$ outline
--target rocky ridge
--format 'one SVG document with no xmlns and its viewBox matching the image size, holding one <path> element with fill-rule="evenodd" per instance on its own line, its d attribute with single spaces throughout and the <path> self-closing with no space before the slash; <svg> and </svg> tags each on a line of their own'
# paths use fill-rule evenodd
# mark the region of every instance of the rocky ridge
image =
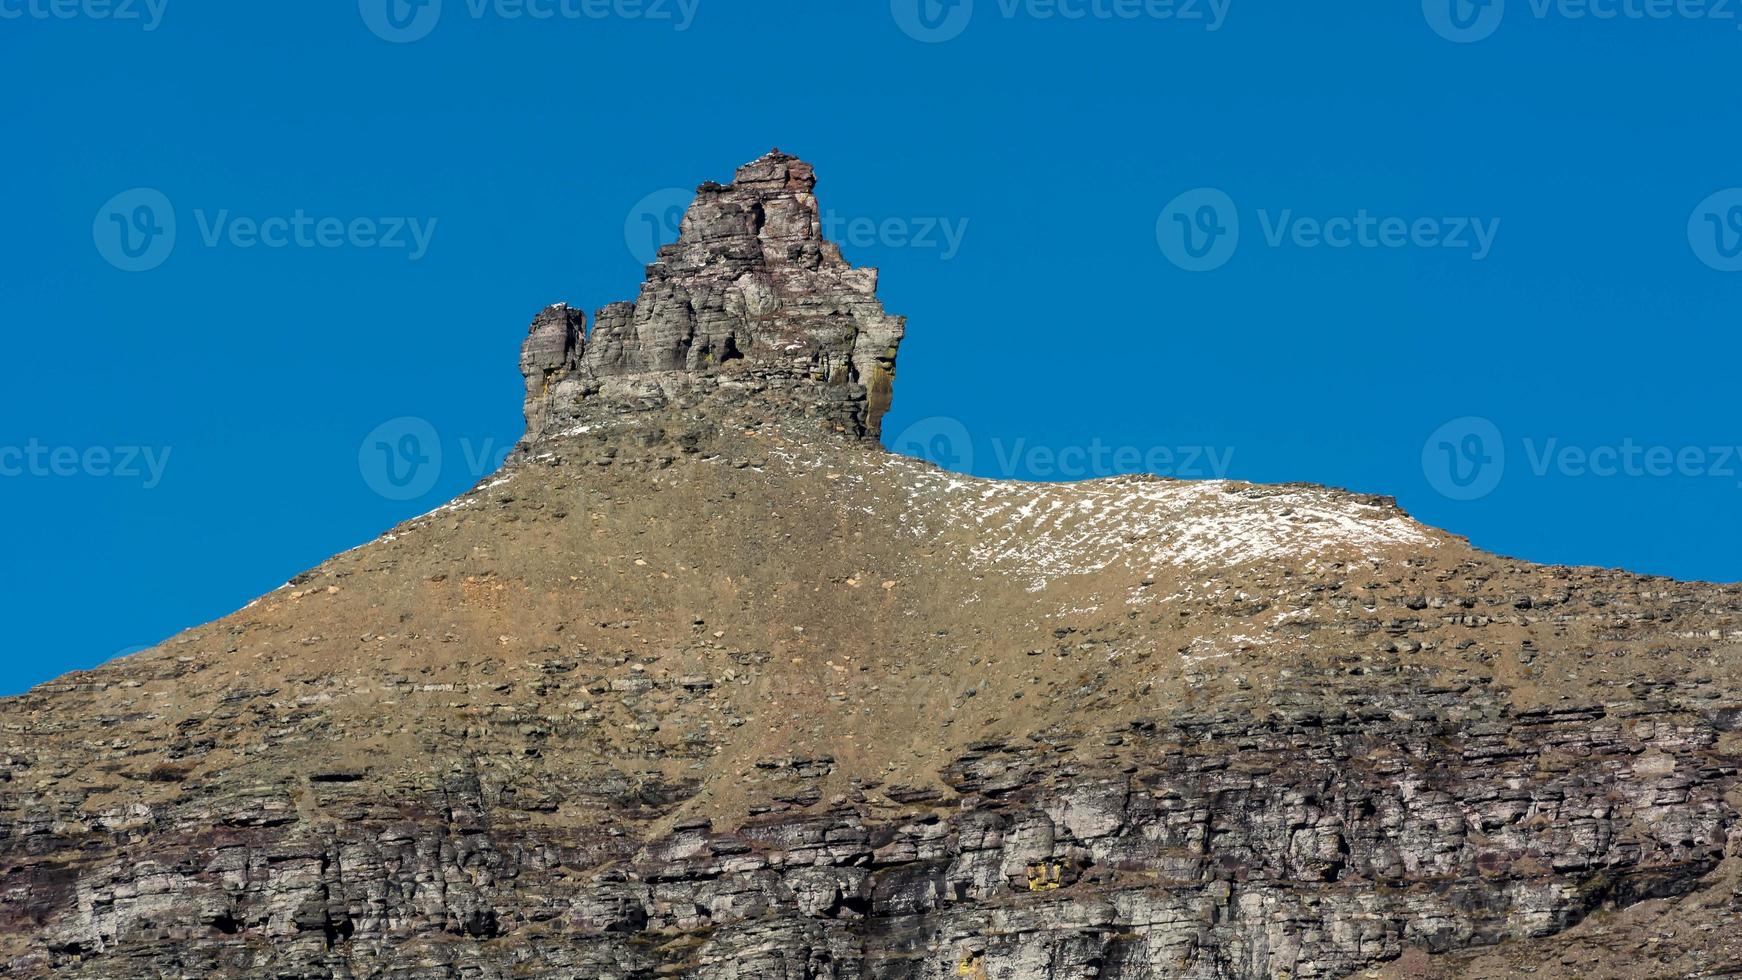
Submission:
<svg viewBox="0 0 1742 980">
<path fill-rule="evenodd" d="M 1411 520 L 1388 500 L 1317 487 L 1128 478 L 1067 485 L 1008 484 L 949 474 L 874 446 L 902 327 L 874 300 L 874 272 L 851 269 L 817 234 L 810 167 L 774 154 L 699 192 L 678 243 L 662 251 L 636 304 L 601 310 L 592 330 L 567 306 L 541 312 L 523 350 L 529 435 L 509 465 L 466 496 L 310 571 L 241 611 L 142 653 L 0 702 L 0 972 L 23 977 L 538 978 L 1101 978 L 1409 976 L 1711 976 L 1741 973 L 1737 772 L 1742 740 L 1742 593 L 1733 588 L 1501 559 Z"/>
</svg>

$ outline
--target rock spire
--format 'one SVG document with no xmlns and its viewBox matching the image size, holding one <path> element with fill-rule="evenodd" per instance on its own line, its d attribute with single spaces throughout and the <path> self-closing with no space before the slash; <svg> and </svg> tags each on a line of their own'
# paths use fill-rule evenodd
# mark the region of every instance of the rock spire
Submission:
<svg viewBox="0 0 1742 980">
<path fill-rule="evenodd" d="M 526 380 L 527 445 L 601 416 L 698 396 L 706 405 L 757 405 L 777 413 L 815 420 L 851 438 L 875 441 L 891 399 L 897 349 L 904 333 L 904 318 L 887 314 L 876 296 L 877 270 L 853 266 L 823 237 L 812 166 L 778 149 L 738 168 L 732 184 L 702 183 L 683 218 L 679 240 L 660 249 L 634 302 L 612 303 L 597 311 L 589 334 L 582 312 L 558 303 L 534 318 L 520 363 Z"/>
</svg>

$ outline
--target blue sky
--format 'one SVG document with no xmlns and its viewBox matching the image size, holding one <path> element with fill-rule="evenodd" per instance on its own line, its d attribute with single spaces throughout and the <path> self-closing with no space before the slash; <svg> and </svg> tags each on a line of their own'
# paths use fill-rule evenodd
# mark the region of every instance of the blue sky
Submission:
<svg viewBox="0 0 1742 980">
<path fill-rule="evenodd" d="M 688 190 L 777 145 L 817 165 L 821 200 L 850 260 L 882 268 L 885 305 L 910 318 L 889 442 L 982 475 L 1075 478 L 1136 469 L 1265 481 L 1310 480 L 1395 495 L 1412 514 L 1507 555 L 1726 581 L 1742 579 L 1742 416 L 1734 398 L 1742 272 L 1742 138 L 1735 92 L 1742 5 L 1638 0 L 1303 4 L 1145 0 L 903 0 L 821 4 L 810 0 L 464 0 L 276 5 L 187 0 L 0 0 L 0 74 L 9 89 L 0 296 L 8 346 L 0 404 L 2 692 L 13 692 L 228 612 L 306 568 L 460 492 L 495 465 L 520 432 L 516 349 L 535 310 L 560 299 L 588 309 L 635 295 L 643 255 Z"/>
</svg>

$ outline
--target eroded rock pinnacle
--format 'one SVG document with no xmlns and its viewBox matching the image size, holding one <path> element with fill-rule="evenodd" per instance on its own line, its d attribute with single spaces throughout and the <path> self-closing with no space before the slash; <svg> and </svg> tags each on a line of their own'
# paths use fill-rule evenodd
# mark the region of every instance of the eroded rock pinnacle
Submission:
<svg viewBox="0 0 1742 980">
<path fill-rule="evenodd" d="M 662 403 L 678 396 L 703 397 L 729 412 L 731 404 L 753 400 L 782 414 L 813 419 L 854 439 L 876 440 L 891 399 L 896 353 L 904 332 L 904 318 L 887 314 L 876 296 L 877 270 L 848 264 L 837 246 L 823 237 L 811 165 L 776 150 L 739 168 L 732 184 L 702 183 L 683 220 L 679 241 L 661 248 L 634 303 L 616 302 L 597 311 L 589 336 L 582 313 L 559 303 L 535 317 L 520 361 L 526 381 L 527 445 L 628 406 Z"/>
</svg>

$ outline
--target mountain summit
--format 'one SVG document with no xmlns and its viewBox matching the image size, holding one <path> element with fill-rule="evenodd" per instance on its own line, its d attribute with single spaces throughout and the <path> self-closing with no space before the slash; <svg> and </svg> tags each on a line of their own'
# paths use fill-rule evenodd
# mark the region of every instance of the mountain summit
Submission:
<svg viewBox="0 0 1742 980">
<path fill-rule="evenodd" d="M 591 335 L 585 335 L 583 314 L 559 303 L 535 318 L 520 361 L 527 384 L 527 443 L 625 407 L 687 398 L 729 404 L 733 399 L 780 403 L 796 413 L 817 417 L 839 431 L 875 442 L 890 399 L 896 353 L 904 332 L 903 319 L 887 315 L 876 298 L 877 270 L 851 266 L 822 234 L 812 166 L 777 150 L 739 168 L 732 184 L 703 183 L 683 220 L 678 242 L 661 248 L 635 303 L 614 303 L 597 311 Z"/>
<path fill-rule="evenodd" d="M 952 474 L 877 446 L 904 324 L 879 306 L 874 271 L 854 268 L 820 234 L 812 168 L 776 152 L 697 192 L 677 243 L 661 250 L 635 303 L 540 312 L 523 349 L 528 434 L 507 465 L 469 493 L 155 648 L 0 702 L 0 974 L 31 978 L 129 978 L 1015 980 L 1382 976 L 1680 976 L 1742 971 L 1742 819 L 1742 593 L 1735 588 L 1506 560 L 1410 519 L 1389 500 L 1320 487 L 1131 477 L 1072 484 L 1005 483 Z"/>
</svg>

